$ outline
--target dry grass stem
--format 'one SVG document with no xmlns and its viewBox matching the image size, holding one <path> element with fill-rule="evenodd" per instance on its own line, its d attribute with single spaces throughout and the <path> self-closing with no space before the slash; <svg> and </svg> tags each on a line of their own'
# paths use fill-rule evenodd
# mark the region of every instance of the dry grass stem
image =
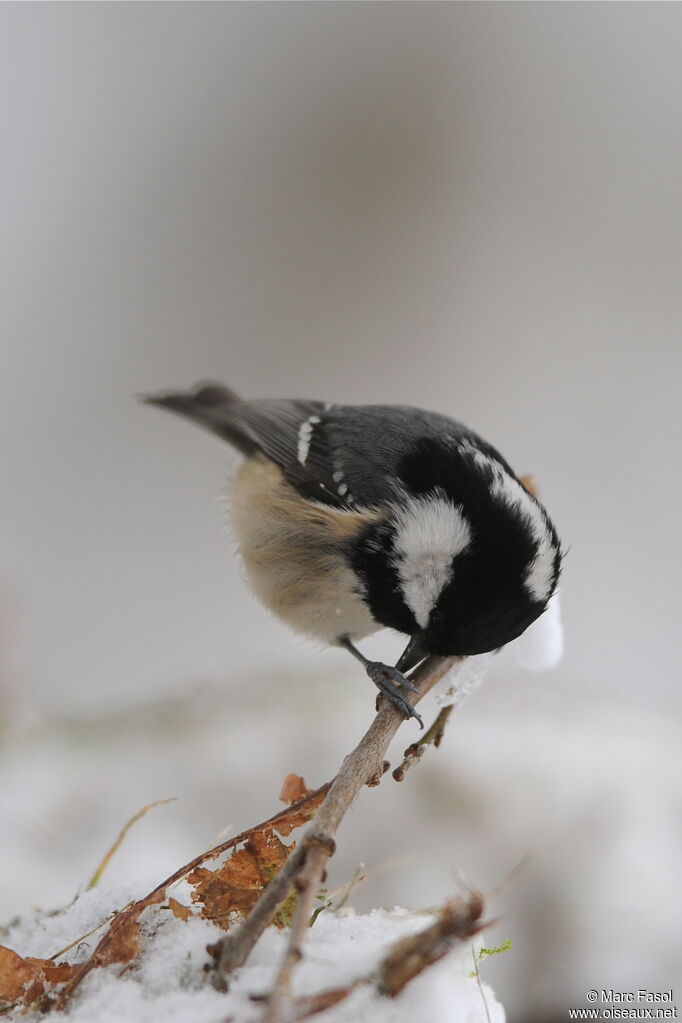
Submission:
<svg viewBox="0 0 682 1023">
<path fill-rule="evenodd" d="M 103 858 L 87 884 L 86 890 L 92 890 L 99 882 L 103 874 L 113 857 L 120 847 L 130 829 L 145 815 L 152 809 L 158 806 L 164 805 L 175 800 L 176 797 L 171 797 L 166 799 L 154 801 L 144 806 L 129 819 L 120 832 L 117 838 Z"/>
</svg>

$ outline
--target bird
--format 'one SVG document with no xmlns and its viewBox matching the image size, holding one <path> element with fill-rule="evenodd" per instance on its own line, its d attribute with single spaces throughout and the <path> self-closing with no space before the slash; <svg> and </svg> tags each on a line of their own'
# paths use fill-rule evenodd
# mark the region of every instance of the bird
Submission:
<svg viewBox="0 0 682 1023">
<path fill-rule="evenodd" d="M 206 382 L 187 390 L 143 395 L 142 401 L 181 415 L 235 447 L 243 458 L 230 486 L 229 503 L 233 530 L 251 588 L 261 603 L 299 634 L 347 649 L 360 663 L 376 687 L 403 716 L 424 723 L 408 698 L 416 688 L 407 675 L 429 656 L 462 657 L 498 650 L 522 634 L 546 609 L 557 588 L 563 555 L 557 532 L 544 506 L 529 492 L 500 453 L 466 425 L 444 414 L 402 405 L 348 405 L 305 399 L 244 400 L 222 384 Z M 384 627 L 407 636 L 407 645 L 394 666 L 371 660 L 358 649 L 357 642 Z"/>
</svg>

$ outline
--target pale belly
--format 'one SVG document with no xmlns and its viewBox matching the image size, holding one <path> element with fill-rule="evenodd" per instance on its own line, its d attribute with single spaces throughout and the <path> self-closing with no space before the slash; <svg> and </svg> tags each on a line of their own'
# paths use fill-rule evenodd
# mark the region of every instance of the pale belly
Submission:
<svg viewBox="0 0 682 1023">
<path fill-rule="evenodd" d="M 245 462 L 237 474 L 231 488 L 230 501 L 231 516 L 236 537 L 252 589 L 263 604 L 297 632 L 328 643 L 336 643 L 341 636 L 359 639 L 379 629 L 361 596 L 361 582 L 338 549 L 378 516 L 373 512 L 358 513 L 331 508 L 304 500 L 283 478 L 278 468 L 268 461 L 252 459 Z"/>
</svg>

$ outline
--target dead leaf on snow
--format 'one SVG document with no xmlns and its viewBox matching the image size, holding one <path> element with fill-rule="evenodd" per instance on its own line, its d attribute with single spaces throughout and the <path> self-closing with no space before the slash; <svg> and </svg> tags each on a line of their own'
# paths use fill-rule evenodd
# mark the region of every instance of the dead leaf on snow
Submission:
<svg viewBox="0 0 682 1023">
<path fill-rule="evenodd" d="M 113 919 L 89 960 L 74 967 L 74 971 L 61 992 L 57 1004 L 60 1009 L 64 1008 L 75 989 L 92 969 L 121 963 L 124 972 L 134 963 L 139 953 L 141 943 L 140 916 L 144 910 L 163 901 L 169 882 L 165 882 L 146 897 L 120 911 Z"/>
<path fill-rule="evenodd" d="M 200 866 L 187 876 L 188 883 L 193 886 L 192 901 L 201 904 L 201 916 L 212 920 L 224 929 L 228 929 L 236 917 L 246 916 L 259 898 L 263 890 L 286 861 L 294 847 L 285 845 L 271 827 L 251 831 L 242 848 L 238 850 L 215 871 Z"/>
<path fill-rule="evenodd" d="M 201 915 L 225 927 L 233 920 L 247 913 L 296 846 L 283 843 L 279 836 L 286 837 L 313 817 L 331 786 L 327 783 L 317 790 L 310 792 L 266 821 L 195 857 L 143 898 L 123 908 L 112 919 L 88 961 L 74 965 L 56 964 L 51 960 L 24 959 L 10 949 L 0 948 L 0 1000 L 13 1004 L 19 1000 L 35 1009 L 66 1008 L 75 990 L 92 969 L 119 964 L 123 973 L 134 965 L 139 955 L 142 939 L 140 921 L 144 911 L 165 901 L 169 887 L 186 878 L 194 888 L 191 899 L 201 906 Z M 185 920 L 193 915 L 191 908 L 170 897 L 167 904 L 175 917 Z M 233 854 L 215 870 L 207 869 L 204 864 L 213 862 L 228 852 Z M 287 915 L 279 913 L 274 922 L 281 927 Z"/>
<path fill-rule="evenodd" d="M 168 900 L 168 907 L 175 917 L 185 921 L 194 916 L 191 909 L 187 906 L 170 897 Z"/>
<path fill-rule="evenodd" d="M 50 988 L 69 980 L 77 967 L 64 963 L 56 964 L 52 960 L 29 957 L 23 958 L 11 949 L 0 945 L 0 1002 L 11 1003 L 21 1002 L 25 1007 L 32 1006 L 42 998 Z"/>
<path fill-rule="evenodd" d="M 258 900 L 263 890 L 282 867 L 294 849 L 295 843 L 287 845 L 278 836 L 288 837 L 292 831 L 307 823 L 312 818 L 327 792 L 328 786 L 312 792 L 306 788 L 303 779 L 291 774 L 285 780 L 282 791 L 291 793 L 292 787 L 305 789 L 305 794 L 287 809 L 268 821 L 239 836 L 239 843 L 242 847 L 233 851 L 230 857 L 216 869 L 209 869 L 201 864 L 185 877 L 193 887 L 192 902 L 201 904 L 201 915 L 227 930 L 237 918 L 246 916 Z M 274 922 L 276 926 L 284 926 L 287 916 L 275 915 Z"/>
</svg>

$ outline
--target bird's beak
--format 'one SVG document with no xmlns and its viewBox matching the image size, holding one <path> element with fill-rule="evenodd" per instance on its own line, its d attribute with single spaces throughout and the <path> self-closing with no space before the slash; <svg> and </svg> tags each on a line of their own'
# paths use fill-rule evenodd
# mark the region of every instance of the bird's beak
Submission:
<svg viewBox="0 0 682 1023">
<path fill-rule="evenodd" d="M 409 671 L 415 667 L 428 656 L 428 652 L 423 648 L 421 641 L 421 637 L 418 635 L 412 637 L 397 663 L 396 668 L 403 673 Z"/>
</svg>

